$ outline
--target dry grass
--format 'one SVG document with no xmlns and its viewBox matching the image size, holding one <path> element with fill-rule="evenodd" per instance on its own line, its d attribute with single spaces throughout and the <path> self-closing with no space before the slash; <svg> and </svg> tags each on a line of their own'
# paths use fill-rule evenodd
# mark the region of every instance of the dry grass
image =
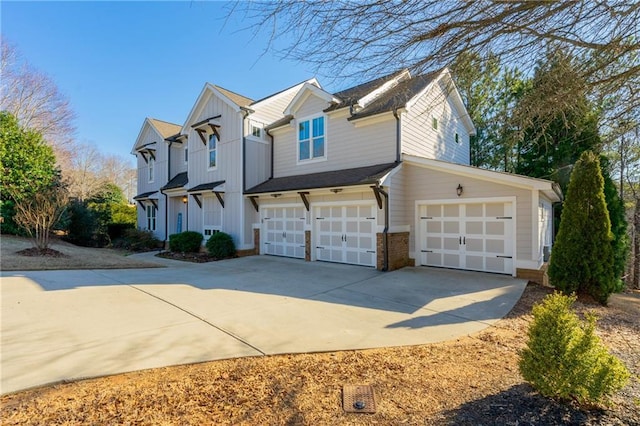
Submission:
<svg viewBox="0 0 640 426">
<path fill-rule="evenodd" d="M 52 239 L 50 247 L 66 255 L 62 257 L 38 256 L 24 256 L 16 252 L 33 247 L 29 239 L 3 234 L 0 238 L 0 270 L 5 271 L 74 269 L 104 269 L 137 268 L 159 267 L 159 264 L 141 261 L 127 257 L 124 252 L 108 249 L 79 247 L 58 239 Z"/>
<path fill-rule="evenodd" d="M 409 347 L 327 353 L 244 358 L 144 371 L 36 389 L 2 397 L 0 415 L 4 424 L 260 424 L 268 425 L 399 424 L 521 424 L 640 424 L 640 392 L 638 356 L 640 352 L 640 325 L 633 310 L 599 307 L 577 302 L 577 310 L 595 309 L 600 316 L 599 333 L 612 350 L 625 362 L 635 376 L 630 385 L 614 398 L 614 408 L 602 411 L 585 411 L 542 398 L 523 382 L 518 372 L 518 349 L 523 348 L 532 305 L 549 293 L 549 289 L 530 284 L 520 301 L 508 316 L 496 325 L 476 335 L 445 343 Z M 371 384 L 377 393 L 378 411 L 374 414 L 346 414 L 341 408 L 341 389 L 344 384 Z M 632 306 L 638 307 L 638 294 L 630 296 Z"/>
</svg>

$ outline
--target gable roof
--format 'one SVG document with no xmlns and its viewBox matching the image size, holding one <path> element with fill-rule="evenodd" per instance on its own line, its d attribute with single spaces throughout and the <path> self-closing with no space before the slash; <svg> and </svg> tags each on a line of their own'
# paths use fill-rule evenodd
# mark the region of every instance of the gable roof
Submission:
<svg viewBox="0 0 640 426">
<path fill-rule="evenodd" d="M 408 70 L 404 69 L 387 75 L 335 93 L 333 95 L 341 101 L 333 104 L 323 111 L 328 112 L 350 106 L 354 104 L 359 100 L 377 89 L 381 88 L 385 84 L 400 76 L 404 73 L 408 73 Z"/>
<path fill-rule="evenodd" d="M 181 126 L 180 125 L 161 120 L 153 118 L 148 118 L 149 122 L 153 125 L 161 136 L 165 139 L 176 134 L 180 131 Z"/>
<path fill-rule="evenodd" d="M 227 89 L 225 89 L 217 85 L 212 85 L 228 98 L 237 105 L 241 107 L 246 107 L 255 102 L 252 99 L 236 93 Z"/>
<path fill-rule="evenodd" d="M 246 191 L 245 194 L 254 194 L 302 190 L 351 186 L 377 184 L 382 178 L 400 163 L 387 163 L 370 166 L 340 170 L 274 178 L 268 180 Z"/>
<path fill-rule="evenodd" d="M 155 143 L 163 140 L 178 133 L 181 128 L 180 125 L 157 119 L 146 117 L 132 148 L 131 154 L 136 155 L 141 148 L 147 147 Z M 149 127 L 155 131 L 161 138 L 160 140 L 141 145 L 141 139 L 147 127 Z"/>
<path fill-rule="evenodd" d="M 440 75 L 441 70 L 413 77 L 399 81 L 397 85 L 382 93 L 375 99 L 363 108 L 354 112 L 347 120 L 354 120 L 386 112 L 405 107 L 409 101 L 419 94 L 431 84 Z"/>
</svg>

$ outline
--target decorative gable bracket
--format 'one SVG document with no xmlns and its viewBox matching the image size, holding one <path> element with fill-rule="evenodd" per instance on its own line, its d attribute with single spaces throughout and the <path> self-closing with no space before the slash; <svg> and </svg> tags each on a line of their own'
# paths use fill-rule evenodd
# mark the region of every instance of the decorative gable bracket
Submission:
<svg viewBox="0 0 640 426">
<path fill-rule="evenodd" d="M 192 193 L 191 195 L 194 199 L 199 207 L 200 208 L 202 209 L 202 203 L 199 197 L 200 194 L 196 194 Z"/>
<path fill-rule="evenodd" d="M 259 206 L 257 202 L 258 196 L 250 196 L 249 199 L 254 207 L 255 211 L 258 212 L 259 212 Z"/>
<path fill-rule="evenodd" d="M 191 126 L 197 133 L 205 146 L 207 145 L 207 140 L 206 136 L 209 131 L 207 128 L 208 127 L 213 134 L 215 134 L 219 141 L 220 139 L 220 135 L 219 131 L 220 125 L 219 119 L 222 115 L 218 115 L 206 119 L 196 123 Z"/>
<path fill-rule="evenodd" d="M 213 192 L 216 196 L 222 207 L 224 209 L 225 206 L 223 196 L 222 198 L 221 192 L 217 191 L 213 191 Z"/>
<path fill-rule="evenodd" d="M 310 206 L 309 201 L 307 197 L 309 194 L 309 192 L 298 192 L 305 206 L 307 211 L 310 211 Z"/>
</svg>

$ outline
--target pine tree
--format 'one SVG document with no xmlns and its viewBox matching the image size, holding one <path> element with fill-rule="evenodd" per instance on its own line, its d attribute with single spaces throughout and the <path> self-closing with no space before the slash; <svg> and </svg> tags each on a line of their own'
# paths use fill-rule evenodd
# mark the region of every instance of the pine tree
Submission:
<svg viewBox="0 0 640 426">
<path fill-rule="evenodd" d="M 551 284 L 566 294 L 577 292 L 590 294 L 601 303 L 606 305 L 609 295 L 615 290 L 614 257 L 611 242 L 612 238 L 611 225 L 604 195 L 604 181 L 598 157 L 589 150 L 582 154 L 571 175 L 563 210 L 560 227 L 550 260 L 549 275 Z"/>
</svg>

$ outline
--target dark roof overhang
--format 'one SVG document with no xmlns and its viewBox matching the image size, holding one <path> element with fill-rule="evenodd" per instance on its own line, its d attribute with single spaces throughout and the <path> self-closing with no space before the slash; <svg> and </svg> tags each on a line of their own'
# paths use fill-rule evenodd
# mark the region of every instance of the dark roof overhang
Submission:
<svg viewBox="0 0 640 426">
<path fill-rule="evenodd" d="M 224 179 L 221 181 L 217 181 L 198 185 L 194 187 L 187 190 L 187 192 L 192 193 L 200 193 L 209 191 L 214 192 L 214 189 L 219 186 L 225 183 Z M 219 191 L 217 192 L 221 192 L 223 191 Z"/>
<path fill-rule="evenodd" d="M 370 166 L 348 169 L 291 176 L 275 178 L 270 179 L 244 192 L 246 195 L 305 190 L 329 188 L 365 185 L 379 184 L 380 180 L 401 163 L 395 162 Z"/>
<path fill-rule="evenodd" d="M 152 191 L 148 192 L 142 193 L 132 198 L 137 201 L 140 200 L 149 200 L 151 195 L 155 194 L 159 191 Z"/>
<path fill-rule="evenodd" d="M 161 191 L 184 188 L 188 183 L 188 176 L 187 172 L 182 172 L 173 177 L 168 183 L 161 188 Z"/>
</svg>

